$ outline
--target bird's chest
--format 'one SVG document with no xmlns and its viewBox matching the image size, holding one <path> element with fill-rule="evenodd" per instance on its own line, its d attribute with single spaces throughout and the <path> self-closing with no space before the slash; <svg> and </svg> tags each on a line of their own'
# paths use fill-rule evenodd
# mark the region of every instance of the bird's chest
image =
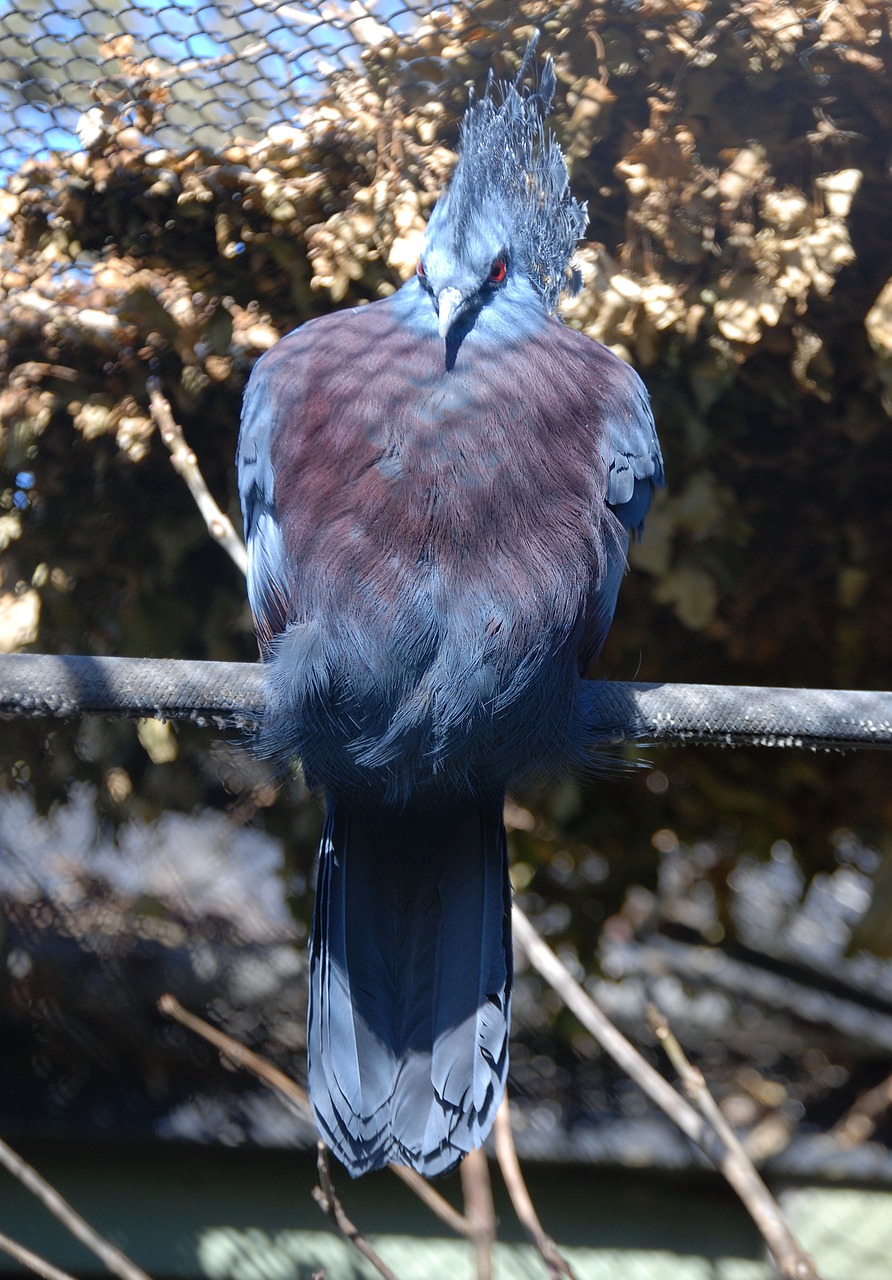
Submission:
<svg viewBox="0 0 892 1280">
<path fill-rule="evenodd" d="M 398 363 L 382 367 L 373 349 L 357 353 L 348 378 L 326 377 L 324 398 L 305 397 L 301 427 L 283 440 L 277 461 L 277 504 L 287 515 L 283 530 L 291 559 L 302 574 L 348 574 L 391 597 L 408 578 L 419 581 L 427 571 L 442 580 L 510 581 L 519 590 L 530 579 L 549 582 L 588 577 L 595 513 L 602 504 L 596 439 L 581 414 L 534 369 L 528 353 L 464 348 L 450 370 L 441 358 L 422 359 L 414 348 L 394 351 Z"/>
<path fill-rule="evenodd" d="M 450 523 L 468 526 L 482 523 L 488 506 L 513 484 L 515 470 L 532 442 L 518 434 L 511 409 L 478 382 L 437 371 L 409 370 L 399 396 L 392 399 L 389 412 L 362 415 L 362 448 L 369 464 L 355 480 L 356 505 L 380 513 L 382 500 L 391 518 L 418 526 L 415 533 L 431 535 Z"/>
</svg>

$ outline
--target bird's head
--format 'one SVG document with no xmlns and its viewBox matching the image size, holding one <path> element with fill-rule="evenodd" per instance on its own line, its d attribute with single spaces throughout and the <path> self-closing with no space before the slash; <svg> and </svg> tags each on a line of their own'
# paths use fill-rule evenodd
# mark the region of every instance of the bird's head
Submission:
<svg viewBox="0 0 892 1280">
<path fill-rule="evenodd" d="M 452 179 L 431 215 L 417 272 L 419 284 L 427 293 L 437 314 L 440 336 L 445 337 L 456 320 L 472 323 L 480 312 L 504 298 L 524 298 L 553 314 L 564 291 L 577 292 L 582 282 L 571 258 L 588 221 L 585 209 L 571 194 L 564 156 L 556 140 L 543 127 L 555 93 L 556 79 L 552 59 L 546 59 L 537 87 L 524 84 L 533 62 L 537 37 L 528 44 L 515 82 L 496 84 L 490 76 L 483 97 L 470 103 L 462 122 L 459 157 Z"/>
</svg>

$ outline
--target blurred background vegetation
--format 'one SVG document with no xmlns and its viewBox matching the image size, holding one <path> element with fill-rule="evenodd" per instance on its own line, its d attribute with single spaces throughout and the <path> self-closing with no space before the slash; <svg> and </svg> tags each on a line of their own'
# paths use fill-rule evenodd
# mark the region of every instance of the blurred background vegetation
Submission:
<svg viewBox="0 0 892 1280">
<path fill-rule="evenodd" d="M 209 535 L 157 434 L 148 409 L 147 377 L 157 377 L 220 505 L 238 520 L 233 463 L 241 393 L 254 360 L 280 336 L 313 315 L 387 295 L 414 269 L 426 217 L 452 165 L 461 111 L 490 68 L 509 76 L 534 25 L 558 69 L 555 129 L 570 159 L 574 191 L 590 205 L 590 236 L 578 253 L 586 289 L 565 311 L 568 322 L 613 347 L 639 368 L 652 396 L 669 479 L 633 557 L 601 674 L 625 679 L 885 689 L 892 659 L 892 243 L 887 212 L 892 205 L 892 10 L 879 0 L 814 5 L 803 0 L 663 0 L 459 5 L 304 7 L 283 18 L 274 6 L 143 9 L 23 0 L 0 18 L 0 65 L 8 119 L 0 249 L 0 649 L 253 661 L 256 652 L 242 579 Z M 536 921 L 580 973 L 596 973 L 607 939 L 620 947 L 659 936 L 750 958 L 757 943 L 799 974 L 812 937 L 810 981 L 860 954 L 892 956 L 892 769 L 886 755 L 691 749 L 639 751 L 647 766 L 517 799 L 509 809 L 517 891 Z M 293 936 L 306 936 L 320 808 L 298 783 L 282 788 L 233 744 L 206 730 L 96 721 L 80 724 L 4 723 L 0 783 L 24 809 L 7 829 L 53 834 L 40 815 L 82 814 L 85 850 L 117 846 L 175 816 L 222 809 L 231 827 L 283 840 Z M 788 1078 L 811 1044 L 811 1100 L 839 1097 L 816 1124 L 828 1124 L 889 1069 L 884 1046 L 850 1052 L 832 1038 L 792 1041 L 760 1067 Z M 186 909 L 167 881 L 136 892 L 86 855 L 79 880 L 84 903 L 102 890 L 147 938 L 148 920 L 183 921 Z M 586 1063 L 591 1047 L 558 1012 L 534 983 L 517 1007 L 551 1055 Z M 519 1080 L 559 1087 L 534 1049 L 515 1053 Z M 782 1105 L 742 1088 L 751 1122 Z M 265 1043 L 270 1024 L 241 1026 L 228 1003 L 231 1028 Z M 786 951 L 779 941 L 800 917 L 812 923 Z M 191 45 L 176 24 L 206 14 Z M 840 908 L 828 918 L 814 904 L 830 897 Z"/>
</svg>

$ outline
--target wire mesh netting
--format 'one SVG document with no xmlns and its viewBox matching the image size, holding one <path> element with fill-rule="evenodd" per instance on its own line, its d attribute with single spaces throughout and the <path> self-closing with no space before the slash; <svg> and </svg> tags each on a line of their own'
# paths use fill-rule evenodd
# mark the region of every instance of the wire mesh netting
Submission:
<svg viewBox="0 0 892 1280">
<path fill-rule="evenodd" d="M 274 123 L 291 121 L 334 73 L 356 64 L 364 51 L 420 31 L 426 23 L 452 24 L 457 38 L 469 23 L 505 34 L 506 13 L 476 13 L 436 0 L 363 4 L 313 0 L 306 4 L 256 0 L 216 4 L 138 0 L 133 4 L 4 0 L 0 26 L 0 117 L 6 118 L 0 155 L 0 172 L 15 168 L 24 156 L 91 145 L 112 125 L 126 120 L 171 150 L 193 145 L 216 148 L 234 136 L 254 140 Z"/>
</svg>

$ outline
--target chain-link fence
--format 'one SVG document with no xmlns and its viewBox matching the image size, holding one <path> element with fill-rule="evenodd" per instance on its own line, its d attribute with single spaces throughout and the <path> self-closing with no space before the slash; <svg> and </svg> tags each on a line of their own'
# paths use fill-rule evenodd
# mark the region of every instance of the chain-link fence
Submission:
<svg viewBox="0 0 892 1280">
<path fill-rule="evenodd" d="M 478 12 L 436 0 L 361 4 L 356 0 L 313 0 L 306 5 L 274 0 L 244 0 L 234 3 L 164 3 L 160 0 L 96 5 L 80 0 L 67 4 L 44 0 L 5 0 L 0 18 L 0 113 L 5 119 L 0 171 L 15 169 L 24 156 L 93 145 L 113 126 L 128 122 L 166 149 L 194 146 L 218 149 L 233 138 L 256 140 L 275 122 L 292 122 L 333 74 L 357 64 L 365 51 L 402 38 L 417 42 L 416 51 L 424 61 L 423 35 L 426 27 L 450 25 L 458 42 L 471 25 L 491 32 L 493 42 L 511 42 L 511 20 L 505 11 Z"/>
</svg>

